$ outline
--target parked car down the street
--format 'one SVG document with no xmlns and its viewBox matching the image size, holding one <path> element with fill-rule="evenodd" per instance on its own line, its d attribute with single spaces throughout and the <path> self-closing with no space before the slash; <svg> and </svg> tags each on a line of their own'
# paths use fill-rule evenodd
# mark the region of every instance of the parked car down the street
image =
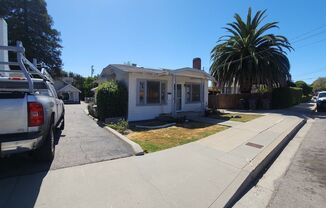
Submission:
<svg viewBox="0 0 326 208">
<path fill-rule="evenodd" d="M 322 91 L 318 93 L 316 100 L 316 109 L 318 112 L 324 109 L 325 111 L 326 107 L 326 91 Z"/>
</svg>

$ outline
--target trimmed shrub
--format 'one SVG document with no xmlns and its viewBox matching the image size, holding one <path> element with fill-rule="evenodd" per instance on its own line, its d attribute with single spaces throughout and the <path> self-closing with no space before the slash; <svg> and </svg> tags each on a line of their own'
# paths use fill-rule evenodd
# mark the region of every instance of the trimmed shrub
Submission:
<svg viewBox="0 0 326 208">
<path fill-rule="evenodd" d="M 126 117 L 127 113 L 128 103 L 128 91 L 124 83 L 111 80 L 101 84 L 98 86 L 96 96 L 98 118 L 102 121 L 104 121 L 106 117 L 107 118 L 114 117 Z"/>
<path fill-rule="evenodd" d="M 301 103 L 302 95 L 303 95 L 302 90 L 301 88 L 292 87 L 288 87 L 286 88 L 277 88 L 273 89 L 272 96 L 272 107 L 275 108 L 285 108 L 290 107 L 297 104 Z"/>
</svg>

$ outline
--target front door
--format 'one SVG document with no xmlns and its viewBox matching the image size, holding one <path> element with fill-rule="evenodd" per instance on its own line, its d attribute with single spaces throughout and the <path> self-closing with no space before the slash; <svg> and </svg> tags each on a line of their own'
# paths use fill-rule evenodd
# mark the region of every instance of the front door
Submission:
<svg viewBox="0 0 326 208">
<path fill-rule="evenodd" d="M 176 89 L 176 111 L 181 111 L 182 107 L 182 85 L 180 84 L 175 85 L 177 86 Z"/>
</svg>

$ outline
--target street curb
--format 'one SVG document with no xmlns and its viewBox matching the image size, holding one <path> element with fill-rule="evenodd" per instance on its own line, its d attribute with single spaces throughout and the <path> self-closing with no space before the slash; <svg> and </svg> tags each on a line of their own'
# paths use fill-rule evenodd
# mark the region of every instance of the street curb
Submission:
<svg viewBox="0 0 326 208">
<path fill-rule="evenodd" d="M 121 134 L 117 131 L 107 126 L 104 127 L 104 128 L 112 133 L 120 139 L 127 143 L 133 150 L 134 151 L 134 155 L 138 156 L 143 155 L 144 155 L 144 152 L 140 145 L 132 141 L 125 136 Z"/>
<path fill-rule="evenodd" d="M 84 109 L 84 112 L 92 119 L 97 122 L 99 122 L 104 126 L 104 130 L 105 129 L 116 136 L 117 137 L 126 143 L 127 143 L 128 146 L 130 146 L 136 156 L 144 155 L 144 151 L 139 144 L 136 143 L 130 140 L 125 136 L 121 134 L 115 130 L 107 126 L 105 126 L 105 124 L 99 121 L 91 115 L 89 113 L 87 109 Z"/>
<path fill-rule="evenodd" d="M 235 192 L 223 207 L 230 207 L 234 206 L 237 201 L 251 188 L 253 183 L 258 179 L 261 174 L 265 172 L 266 168 L 273 162 L 282 151 L 285 147 L 296 134 L 304 125 L 308 119 L 302 119 L 291 131 L 287 133 L 283 136 L 275 140 L 263 151 L 258 155 L 248 164 L 243 168 L 241 172 L 234 180 L 227 190 L 225 190 L 225 195 L 231 194 L 235 189 L 239 181 L 243 181 L 239 187 L 237 188 Z M 256 168 L 255 166 L 256 163 Z M 228 196 L 223 196 L 226 197 Z"/>
<path fill-rule="evenodd" d="M 240 208 L 245 207 L 250 207 L 254 208 L 267 207 L 272 199 L 275 193 L 279 187 L 278 180 L 285 175 L 291 164 L 297 152 L 299 151 L 300 147 L 311 128 L 313 124 L 314 120 L 310 118 L 308 118 L 306 123 L 297 133 L 291 141 L 285 146 L 283 150 L 273 162 L 266 170 L 263 174 L 261 178 L 258 178 L 257 183 L 251 187 L 251 189 L 243 196 L 236 203 L 234 207 Z M 253 203 L 252 199 L 255 199 L 255 202 Z"/>
</svg>

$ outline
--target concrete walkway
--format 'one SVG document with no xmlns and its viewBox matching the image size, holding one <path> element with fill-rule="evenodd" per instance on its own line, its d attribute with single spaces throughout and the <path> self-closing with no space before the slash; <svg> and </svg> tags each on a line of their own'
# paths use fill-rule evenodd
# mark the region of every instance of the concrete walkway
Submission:
<svg viewBox="0 0 326 208">
<path fill-rule="evenodd" d="M 303 120 L 295 116 L 273 115 L 268 115 L 249 122 L 241 124 L 201 140 L 174 148 L 142 156 L 125 158 L 121 159 L 50 171 L 45 173 L 9 178 L 0 181 L 0 207 L 103 207 L 219 207 L 224 206 L 244 182 L 254 171 L 257 167 L 291 132 L 301 124 Z"/>
<path fill-rule="evenodd" d="M 243 123 L 241 122 L 226 120 L 218 119 L 206 117 L 189 117 L 189 119 L 195 121 L 204 123 L 213 124 L 217 124 L 226 126 L 230 127 L 234 127 L 239 125 Z"/>
</svg>

